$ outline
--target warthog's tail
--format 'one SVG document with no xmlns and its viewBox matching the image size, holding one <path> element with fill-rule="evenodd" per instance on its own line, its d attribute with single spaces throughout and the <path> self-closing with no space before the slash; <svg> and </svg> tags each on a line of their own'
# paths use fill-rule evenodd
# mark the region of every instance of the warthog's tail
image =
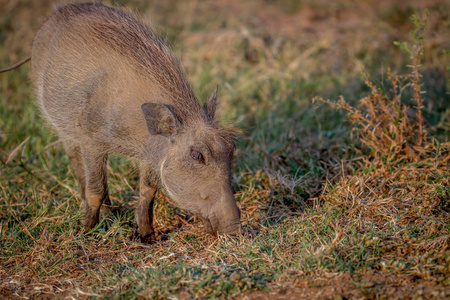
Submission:
<svg viewBox="0 0 450 300">
<path fill-rule="evenodd" d="M 0 73 L 6 72 L 14 69 L 22 65 L 31 59 L 31 56 L 27 56 L 27 57 L 23 59 L 15 64 L 3 69 L 0 69 Z"/>
</svg>

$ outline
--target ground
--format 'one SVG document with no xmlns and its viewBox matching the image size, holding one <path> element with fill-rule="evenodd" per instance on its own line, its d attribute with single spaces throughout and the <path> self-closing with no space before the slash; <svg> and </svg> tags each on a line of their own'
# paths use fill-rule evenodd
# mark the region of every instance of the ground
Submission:
<svg viewBox="0 0 450 300">
<path fill-rule="evenodd" d="M 108 168 L 112 207 L 105 211 L 97 227 L 86 233 L 80 224 L 82 204 L 78 195 L 77 182 L 60 142 L 35 106 L 28 64 L 0 76 L 0 298 L 129 298 L 340 299 L 450 299 L 450 170 L 449 45 L 449 2 L 440 0 L 399 2 L 390 0 L 372 1 L 233 1 L 124 1 L 113 3 L 134 11 L 164 38 L 180 61 L 197 95 L 202 103 L 218 84 L 222 124 L 236 127 L 241 131 L 236 141 L 237 153 L 233 169 L 232 183 L 242 215 L 243 234 L 233 237 L 207 235 L 197 217 L 175 207 L 162 189 L 158 194 L 155 210 L 156 244 L 146 245 L 138 242 L 133 213 L 138 193 L 138 172 L 132 161 L 122 157 L 111 157 Z M 52 10 L 53 1 L 0 1 L 0 69 L 30 55 L 33 35 Z"/>
</svg>

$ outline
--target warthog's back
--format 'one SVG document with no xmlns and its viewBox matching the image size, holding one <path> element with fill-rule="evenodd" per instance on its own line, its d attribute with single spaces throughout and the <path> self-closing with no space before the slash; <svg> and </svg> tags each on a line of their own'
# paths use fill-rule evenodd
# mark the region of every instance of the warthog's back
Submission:
<svg viewBox="0 0 450 300">
<path fill-rule="evenodd" d="M 177 108 L 180 118 L 186 122 L 201 115 L 201 108 L 193 92 L 178 63 L 169 50 L 149 28 L 131 14 L 100 4 L 87 3 L 59 7 L 38 32 L 34 40 L 32 54 L 32 76 L 35 82 L 39 104 L 46 118 L 57 130 L 61 138 L 80 138 L 84 136 L 109 141 L 113 138 L 119 143 L 132 131 L 134 138 L 142 137 L 148 133 L 140 109 L 140 104 L 149 101 L 169 104 Z"/>
</svg>

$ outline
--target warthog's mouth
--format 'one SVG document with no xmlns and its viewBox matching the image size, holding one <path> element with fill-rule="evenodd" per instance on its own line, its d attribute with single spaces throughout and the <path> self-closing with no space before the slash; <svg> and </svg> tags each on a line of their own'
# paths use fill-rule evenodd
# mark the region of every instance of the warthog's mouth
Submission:
<svg viewBox="0 0 450 300">
<path fill-rule="evenodd" d="M 217 231 L 213 229 L 213 227 L 209 219 L 198 216 L 201 220 L 205 228 L 205 231 L 210 234 L 215 235 L 217 234 Z"/>
<path fill-rule="evenodd" d="M 232 223 L 227 226 L 224 228 L 216 228 L 219 226 L 213 226 L 211 222 L 208 218 L 206 218 L 199 216 L 205 228 L 206 232 L 212 235 L 217 235 L 217 233 L 224 233 L 232 235 L 235 235 L 242 231 L 241 230 L 240 222 L 236 223 Z"/>
<path fill-rule="evenodd" d="M 233 223 L 229 225 L 225 228 L 224 228 L 223 232 L 230 235 L 236 235 L 242 232 L 242 227 L 239 221 L 238 223 Z"/>
</svg>

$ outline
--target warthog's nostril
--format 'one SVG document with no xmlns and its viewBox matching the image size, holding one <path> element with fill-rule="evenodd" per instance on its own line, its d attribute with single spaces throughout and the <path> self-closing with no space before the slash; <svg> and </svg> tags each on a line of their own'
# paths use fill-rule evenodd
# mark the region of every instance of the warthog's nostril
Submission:
<svg viewBox="0 0 450 300">
<path fill-rule="evenodd" d="M 231 235 L 236 235 L 242 232 L 242 228 L 240 222 L 236 223 L 234 223 L 227 226 L 221 230 L 219 230 L 219 232 Z"/>
<path fill-rule="evenodd" d="M 227 233 L 227 234 L 232 235 L 236 235 L 240 233 L 241 233 L 242 229 L 241 230 L 241 226 L 239 226 L 234 229 L 228 232 Z"/>
</svg>

